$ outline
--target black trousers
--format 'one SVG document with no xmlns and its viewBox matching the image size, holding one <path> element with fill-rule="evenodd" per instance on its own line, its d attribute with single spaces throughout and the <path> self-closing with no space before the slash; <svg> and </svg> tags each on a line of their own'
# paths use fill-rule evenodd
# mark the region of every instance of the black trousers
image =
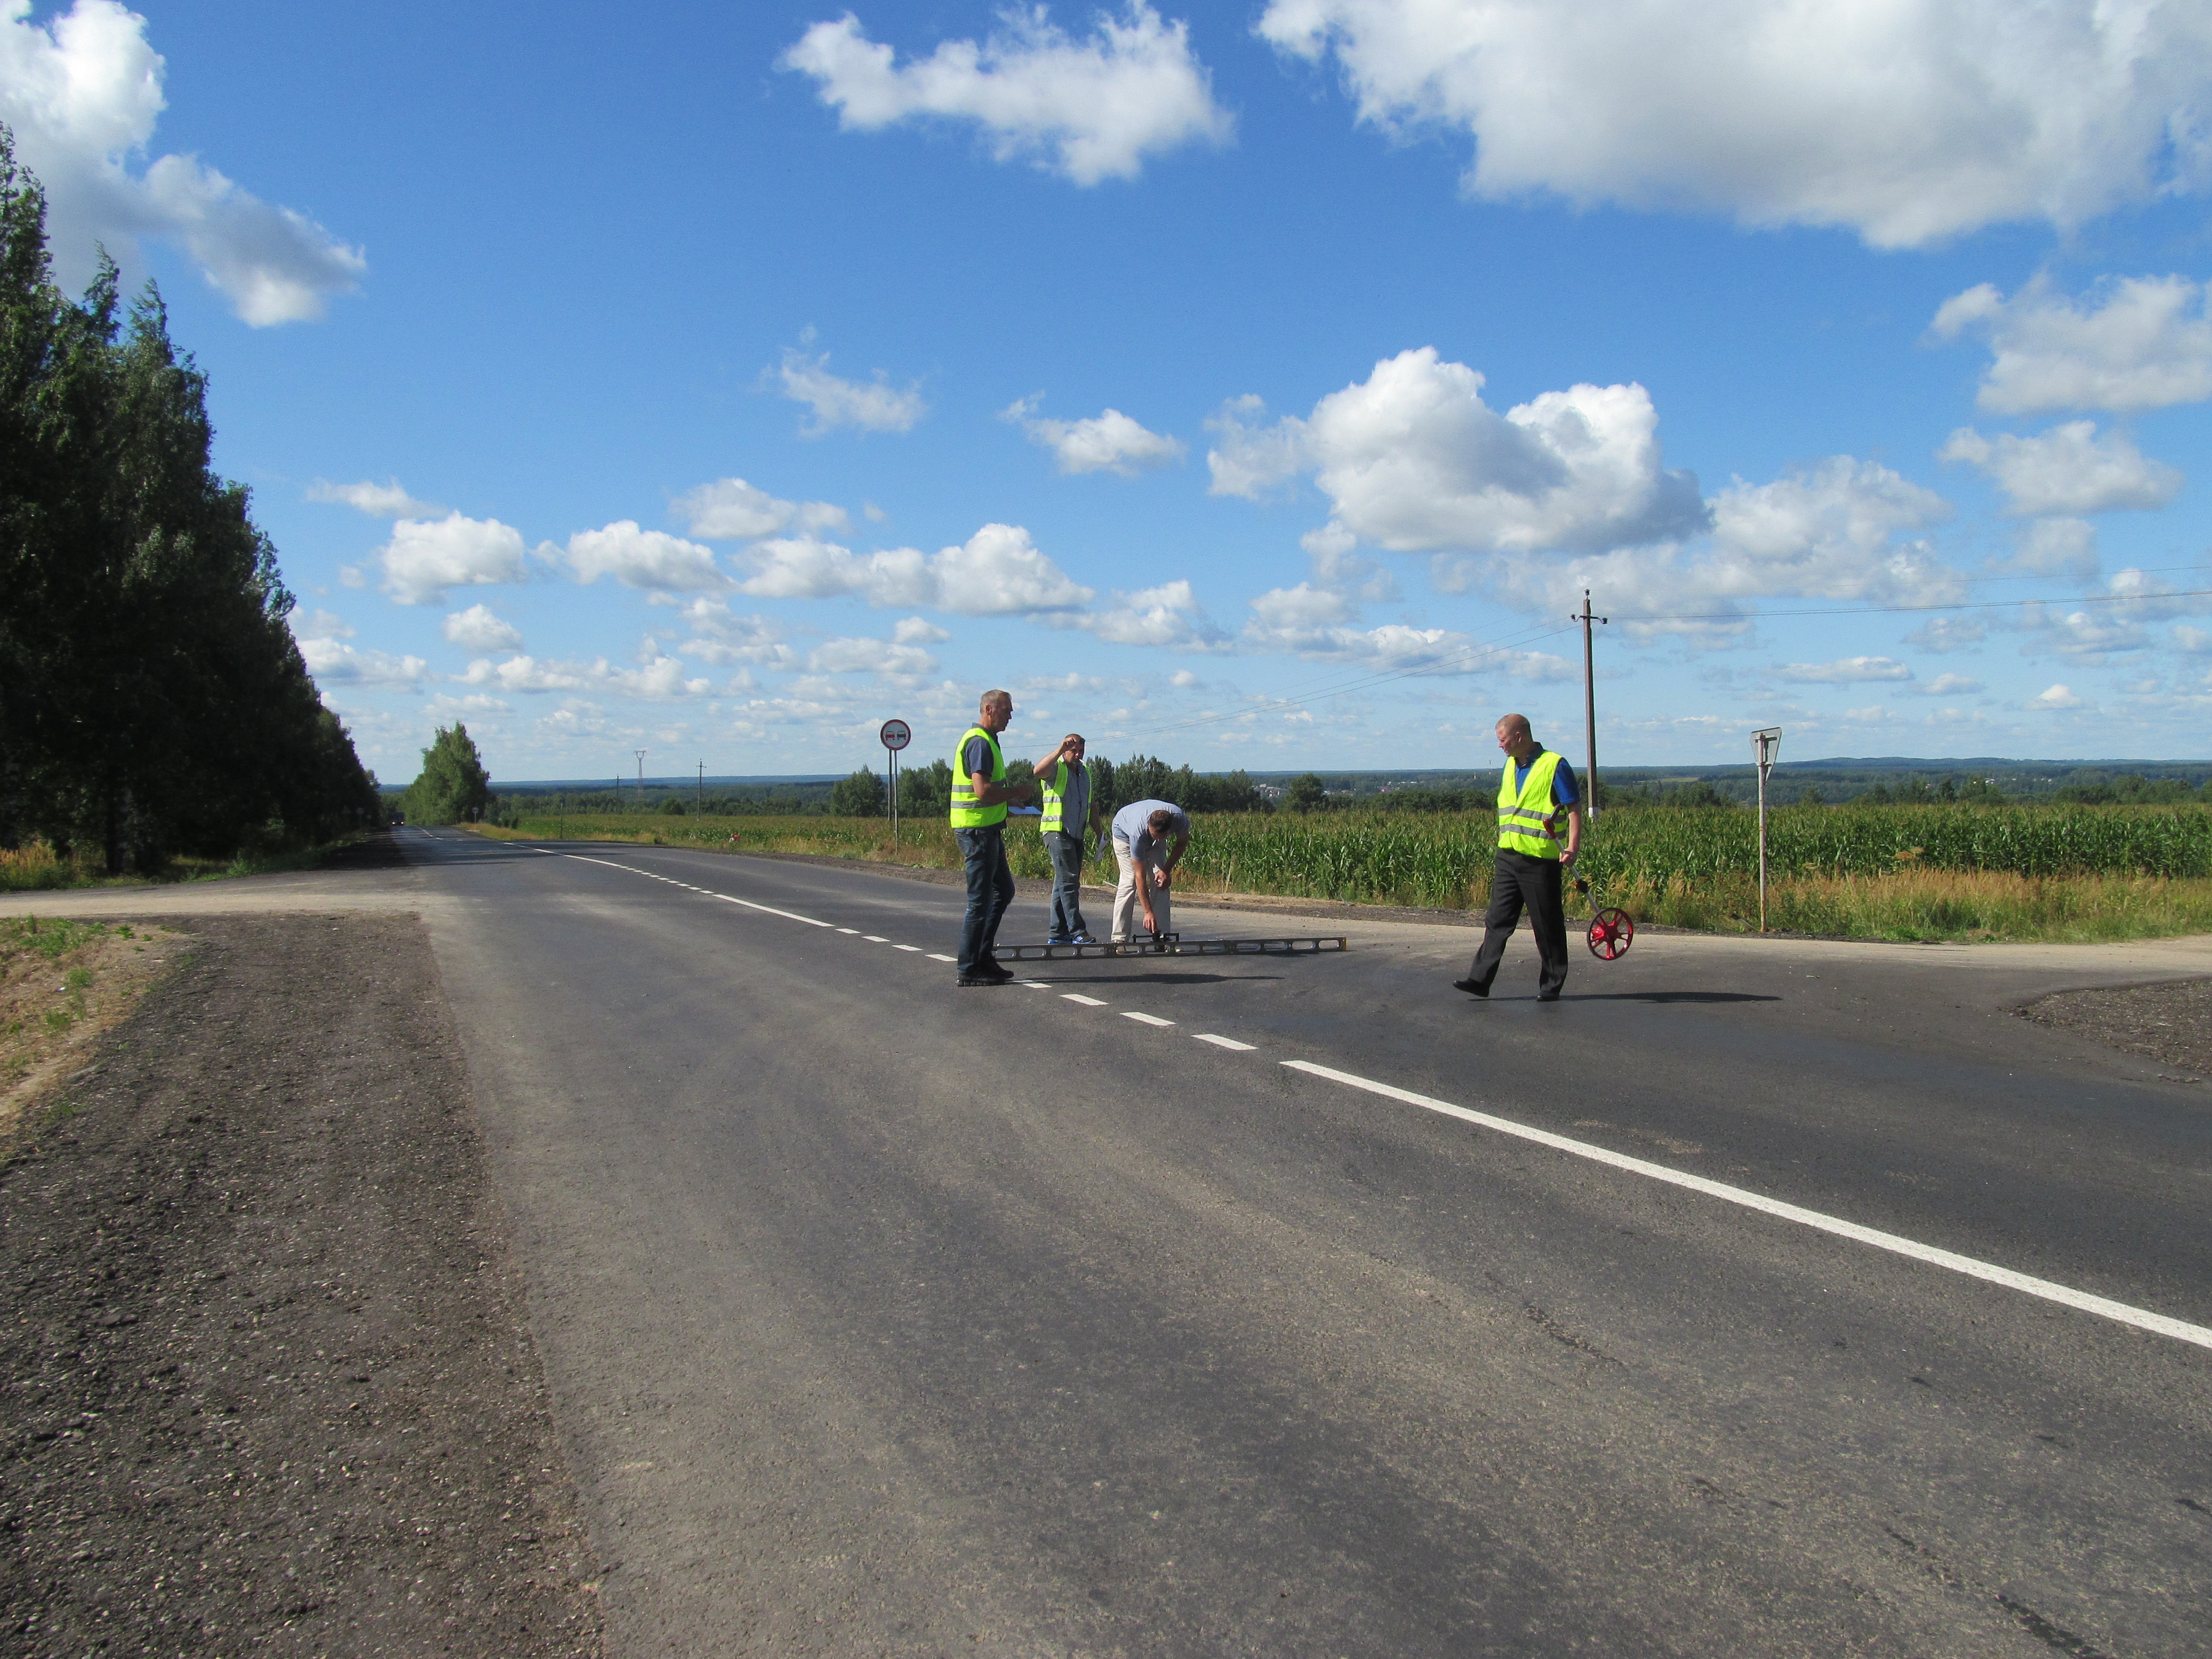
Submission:
<svg viewBox="0 0 2212 1659">
<path fill-rule="evenodd" d="M 1567 977 L 1568 955 L 1564 911 L 1562 866 L 1559 861 L 1501 848 L 1497 856 L 1492 897 L 1486 917 L 1486 933 L 1468 976 L 1486 993 L 1498 969 L 1504 950 L 1525 908 L 1530 918 L 1540 956 L 1540 998 L 1559 996 Z"/>
</svg>

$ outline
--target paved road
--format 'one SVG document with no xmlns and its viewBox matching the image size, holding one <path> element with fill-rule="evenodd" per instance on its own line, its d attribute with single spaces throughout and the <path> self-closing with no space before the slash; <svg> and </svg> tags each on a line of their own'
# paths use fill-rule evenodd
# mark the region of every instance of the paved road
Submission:
<svg viewBox="0 0 2212 1659">
<path fill-rule="evenodd" d="M 2202 943 L 2131 953 L 1916 950 L 1648 937 L 1620 963 L 1578 963 L 1562 1004 L 1537 1006 L 1533 958 L 1517 949 L 1488 1005 L 1447 991 L 1473 939 L 1462 930 L 1357 925 L 1345 957 L 1055 964 L 1035 985 L 961 992 L 951 981 L 957 892 L 871 872 L 650 848 L 505 845 L 412 830 L 404 877 L 292 890 L 295 900 L 413 905 L 428 915 L 531 1283 L 535 1323 L 597 1543 L 615 1652 L 2153 1655 L 2212 1650 L 2212 1091 L 2011 1017 L 2010 1005 L 2060 987 L 2212 969 Z M 2110 1300 L 2115 1318 L 1958 1269 L 1977 1263 Z M 1560 1146 L 1444 1114 L 1442 1104 L 1564 1139 Z M 1224 933 L 1293 925 L 1217 912 Z"/>
</svg>

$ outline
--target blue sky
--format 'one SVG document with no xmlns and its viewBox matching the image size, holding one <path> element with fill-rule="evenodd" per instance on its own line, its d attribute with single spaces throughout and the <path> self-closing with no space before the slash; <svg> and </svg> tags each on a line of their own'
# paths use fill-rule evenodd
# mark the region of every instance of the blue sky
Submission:
<svg viewBox="0 0 2212 1659">
<path fill-rule="evenodd" d="M 2212 534 L 2197 471 L 2212 394 L 2206 194 L 2212 183 L 2212 22 L 2200 4 L 1619 4 L 1474 0 L 1263 0 L 1200 7 L 808 6 L 35 5 L 8 0 L 0 111 L 49 188 L 60 272 L 81 280 L 97 239 L 161 286 L 211 383 L 220 468 L 248 484 L 301 603 L 294 625 L 324 692 L 387 781 L 410 778 L 434 726 L 463 718 L 502 779 L 649 774 L 835 772 L 879 757 L 878 723 L 906 717 L 923 757 L 946 752 L 985 686 L 1015 690 L 1017 750 L 1079 729 L 1111 756 L 1140 750 L 1205 767 L 1407 769 L 1487 764 L 1494 717 L 1512 708 L 1580 753 L 1579 634 L 1565 620 L 1587 584 L 1600 611 L 1600 758 L 1650 764 L 1744 759 L 1751 729 L 1783 725 L 1785 753 L 2202 757 L 2212 752 Z"/>
</svg>

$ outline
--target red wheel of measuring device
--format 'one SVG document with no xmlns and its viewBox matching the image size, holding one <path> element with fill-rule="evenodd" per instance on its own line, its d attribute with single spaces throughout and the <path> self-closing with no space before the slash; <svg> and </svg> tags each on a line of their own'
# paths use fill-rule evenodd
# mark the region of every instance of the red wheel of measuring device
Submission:
<svg viewBox="0 0 2212 1659">
<path fill-rule="evenodd" d="M 1626 912 L 1616 907 L 1600 910 L 1588 928 L 1587 941 L 1591 952 L 1601 960 L 1613 961 L 1625 954 L 1633 942 L 1634 923 Z"/>
</svg>

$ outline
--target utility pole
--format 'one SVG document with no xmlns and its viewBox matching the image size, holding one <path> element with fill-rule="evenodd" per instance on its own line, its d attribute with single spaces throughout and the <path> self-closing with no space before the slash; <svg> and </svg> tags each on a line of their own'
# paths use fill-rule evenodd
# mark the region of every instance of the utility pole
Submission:
<svg viewBox="0 0 2212 1659">
<path fill-rule="evenodd" d="M 1592 623 L 1607 624 L 1610 618 L 1592 616 L 1591 592 L 1586 589 L 1583 611 L 1570 617 L 1583 623 L 1586 729 L 1586 779 L 1584 787 L 1587 816 L 1593 824 L 1598 813 L 1595 744 Z"/>
<path fill-rule="evenodd" d="M 641 748 L 635 750 L 638 762 L 638 793 L 637 811 L 644 811 L 644 785 L 643 761 L 649 750 Z"/>
<path fill-rule="evenodd" d="M 1764 728 L 1752 734 L 1758 781 L 1758 811 L 1759 932 L 1763 934 L 1767 931 L 1766 781 L 1778 750 L 1782 728 Z"/>
</svg>

